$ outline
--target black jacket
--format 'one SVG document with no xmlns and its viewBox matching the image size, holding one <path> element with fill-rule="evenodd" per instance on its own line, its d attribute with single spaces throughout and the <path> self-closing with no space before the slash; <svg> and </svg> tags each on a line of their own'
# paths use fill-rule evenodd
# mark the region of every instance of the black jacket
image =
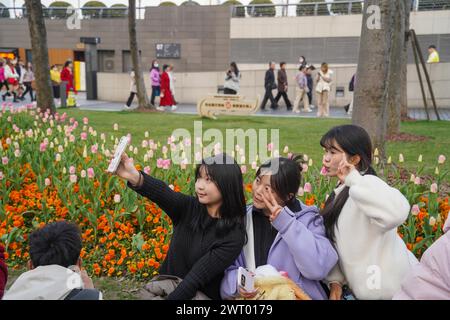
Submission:
<svg viewBox="0 0 450 320">
<path fill-rule="evenodd" d="M 264 85 L 266 90 L 272 90 L 276 88 L 274 71 L 271 69 L 270 69 L 266 71 L 265 78 L 265 83 Z"/>
</svg>

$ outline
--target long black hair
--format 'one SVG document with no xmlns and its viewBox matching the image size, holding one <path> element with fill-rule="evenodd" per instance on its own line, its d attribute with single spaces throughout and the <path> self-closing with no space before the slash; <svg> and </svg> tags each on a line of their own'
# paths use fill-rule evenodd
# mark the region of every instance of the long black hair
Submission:
<svg viewBox="0 0 450 320">
<path fill-rule="evenodd" d="M 243 185 L 243 179 L 241 170 L 235 159 L 223 153 L 204 159 L 201 164 L 197 165 L 195 173 L 196 181 L 201 175 L 201 171 L 205 169 L 205 173 L 217 187 L 222 197 L 222 203 L 218 211 L 220 218 L 217 223 L 217 227 L 218 235 L 222 236 L 235 227 L 238 226 L 245 230 L 244 221 L 246 213 L 246 206 Z M 199 214 L 192 222 L 193 231 L 203 228 Z"/>
<path fill-rule="evenodd" d="M 270 174 L 270 181 L 271 187 L 278 196 L 278 197 L 284 201 L 285 205 L 292 210 L 296 201 L 296 196 L 299 188 L 302 182 L 303 159 L 303 155 L 296 155 L 291 158 L 285 158 L 283 157 L 270 159 L 259 167 L 256 173 L 256 179 L 266 172 Z M 275 171 L 271 169 L 275 167 Z"/>
<path fill-rule="evenodd" d="M 338 145 L 344 152 L 350 156 L 358 155 L 360 160 L 356 167 L 359 172 L 364 175 L 368 174 L 373 175 L 377 175 L 371 165 L 372 161 L 372 142 L 366 130 L 361 127 L 354 125 L 341 125 L 333 128 L 326 133 L 321 139 L 320 143 L 323 148 L 330 149 L 335 149 L 335 145 Z M 349 187 L 345 187 L 335 199 L 334 193 L 329 197 L 320 213 L 323 217 L 327 236 L 331 241 L 334 241 L 335 235 L 334 231 L 341 212 L 349 196 Z"/>
<path fill-rule="evenodd" d="M 237 66 L 236 61 L 235 63 L 234 61 L 230 63 L 230 65 L 234 70 L 236 76 L 239 77 L 239 74 L 240 72 Z"/>
</svg>

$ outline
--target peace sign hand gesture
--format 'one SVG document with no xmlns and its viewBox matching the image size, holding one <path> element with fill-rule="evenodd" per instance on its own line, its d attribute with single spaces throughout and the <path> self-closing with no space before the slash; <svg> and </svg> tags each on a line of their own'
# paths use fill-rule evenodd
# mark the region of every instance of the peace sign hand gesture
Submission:
<svg viewBox="0 0 450 320">
<path fill-rule="evenodd" d="M 355 167 L 354 165 L 350 163 L 344 158 L 340 163 L 338 167 L 337 176 L 342 183 L 346 182 L 345 181 L 345 179 L 352 170 L 356 168 Z"/>
<path fill-rule="evenodd" d="M 270 213 L 270 217 L 269 218 L 272 223 L 275 219 L 276 219 L 280 212 L 281 212 L 282 208 L 277 202 L 273 195 L 271 190 L 270 187 L 266 187 L 262 195 L 262 198 L 264 202 Z"/>
</svg>

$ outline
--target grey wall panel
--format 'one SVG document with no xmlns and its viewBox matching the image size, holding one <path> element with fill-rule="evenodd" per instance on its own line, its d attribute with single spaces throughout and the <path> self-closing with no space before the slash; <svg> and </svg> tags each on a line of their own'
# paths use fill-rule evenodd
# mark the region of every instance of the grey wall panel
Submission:
<svg viewBox="0 0 450 320">
<path fill-rule="evenodd" d="M 231 58 L 239 63 L 252 64 L 258 64 L 265 63 L 271 60 L 278 61 L 285 61 L 289 63 L 296 63 L 301 55 L 305 56 L 310 63 L 318 64 L 325 61 L 330 63 L 341 64 L 354 64 L 358 61 L 360 37 L 326 37 L 322 38 L 312 38 L 248 39 L 231 39 Z M 442 34 L 438 35 L 419 35 L 418 38 L 425 60 L 428 56 L 427 47 L 432 44 L 437 46 L 440 53 L 441 62 L 450 62 L 450 34 Z M 408 48 L 408 63 L 414 63 L 414 57 L 410 48 Z"/>
</svg>

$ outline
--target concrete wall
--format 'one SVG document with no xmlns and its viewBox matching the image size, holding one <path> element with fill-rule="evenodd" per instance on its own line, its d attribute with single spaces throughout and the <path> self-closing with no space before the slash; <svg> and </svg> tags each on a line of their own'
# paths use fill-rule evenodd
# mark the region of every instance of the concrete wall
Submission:
<svg viewBox="0 0 450 320">
<path fill-rule="evenodd" d="M 175 95 L 178 102 L 189 104 L 196 104 L 198 100 L 206 95 L 217 93 L 217 86 L 222 85 L 225 76 L 224 72 L 196 72 L 194 73 L 175 73 L 176 80 L 175 87 Z M 125 74 L 98 73 L 98 97 L 101 100 L 116 101 L 126 101 L 129 94 L 129 76 Z M 356 65 L 329 65 L 334 72 L 334 83 L 330 101 L 332 106 L 344 106 L 350 102 L 351 96 L 348 91 L 348 83 L 356 70 Z M 438 106 L 441 107 L 450 107 L 450 63 L 443 63 L 435 65 L 428 66 Z M 263 86 L 265 69 L 255 69 L 254 67 L 247 70 L 241 68 L 242 72 L 241 89 L 240 94 L 249 97 L 263 96 L 264 92 Z M 408 101 L 409 107 L 423 107 L 422 98 L 415 65 L 408 65 Z M 288 65 L 288 69 L 289 89 L 288 93 L 292 103 L 295 97 L 295 85 L 293 79 L 296 73 L 295 66 Z M 150 95 L 151 91 L 149 77 L 146 73 L 145 80 L 148 94 Z M 344 97 L 336 98 L 336 88 L 342 88 L 344 91 Z"/>
<path fill-rule="evenodd" d="M 145 19 L 137 20 L 137 35 L 144 69 L 148 71 L 155 56 L 155 44 L 160 43 L 181 43 L 181 59 L 160 60 L 161 64 L 166 63 L 174 64 L 176 70 L 183 72 L 200 71 L 219 71 L 229 64 L 230 56 L 230 38 L 229 34 L 230 22 L 230 12 L 228 7 L 220 6 L 183 6 L 179 7 L 152 7 L 145 11 Z M 48 48 L 64 48 L 76 50 L 81 37 L 100 37 L 102 42 L 98 46 L 98 50 L 114 50 L 114 72 L 122 72 L 123 51 L 129 51 L 128 24 L 128 19 L 91 19 L 81 20 L 81 30 L 68 30 L 65 20 L 54 20 L 46 19 L 46 24 L 48 43 Z M 31 48 L 27 19 L 0 19 L 0 46 L 6 48 Z"/>
<path fill-rule="evenodd" d="M 343 37 L 359 37 L 361 33 L 362 15 L 359 14 L 355 15 L 317 16 L 287 17 L 281 17 L 273 18 L 269 17 L 247 18 L 231 18 L 230 35 L 231 39 L 280 38 L 315 38 L 334 37 L 338 38 Z M 415 29 L 416 33 L 421 35 L 440 34 L 450 34 L 450 10 L 443 10 L 439 11 L 424 11 L 411 13 L 411 28 Z"/>
<path fill-rule="evenodd" d="M 284 17 L 270 18 L 266 17 L 252 18 L 232 18 L 230 27 L 231 47 L 231 59 L 241 63 L 266 63 L 270 60 L 296 62 L 301 55 L 305 56 L 310 63 L 320 63 L 324 61 L 337 64 L 357 63 L 359 51 L 359 42 L 361 30 L 362 15 L 340 15 L 342 16 L 290 17 Z M 450 10 L 443 11 L 415 12 L 411 13 L 411 28 L 415 29 L 425 57 L 428 56 L 427 49 L 430 44 L 436 45 L 440 53 L 442 62 L 450 62 Z M 414 63 L 414 58 L 411 49 L 409 52 L 409 63 Z"/>
</svg>

